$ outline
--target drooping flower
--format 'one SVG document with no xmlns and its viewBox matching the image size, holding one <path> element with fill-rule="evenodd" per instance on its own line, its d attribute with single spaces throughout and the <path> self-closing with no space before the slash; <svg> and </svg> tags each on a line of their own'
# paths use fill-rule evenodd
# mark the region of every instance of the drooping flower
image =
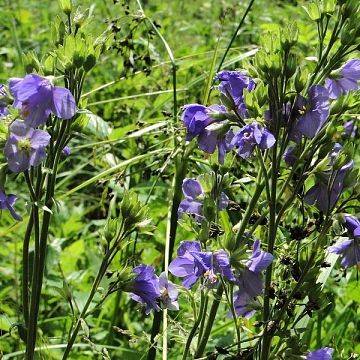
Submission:
<svg viewBox="0 0 360 360">
<path fill-rule="evenodd" d="M 351 159 L 351 161 L 344 165 L 338 170 L 331 170 L 323 173 L 319 176 L 318 180 L 314 186 L 308 190 L 308 191 L 305 195 L 304 199 L 306 203 L 317 206 L 320 211 L 325 212 L 333 208 L 341 194 L 343 190 L 344 186 L 344 181 L 347 174 L 349 170 L 353 168 L 354 163 Z M 330 161 L 330 165 L 333 165 L 341 149 L 342 148 L 340 144 L 335 144 L 333 151 L 329 154 Z"/>
<path fill-rule="evenodd" d="M 256 85 L 254 81 L 244 73 L 237 71 L 231 71 L 226 70 L 219 72 L 216 76 L 216 80 L 220 81 L 219 87 L 219 91 L 225 96 L 233 102 L 239 113 L 243 117 L 247 117 L 247 111 L 243 96 L 244 96 L 244 90 L 250 91 L 254 90 Z"/>
<path fill-rule="evenodd" d="M 202 202 L 204 195 L 204 193 L 200 183 L 195 179 L 183 179 L 182 190 L 185 197 L 179 205 L 178 213 L 181 217 L 182 214 L 189 214 L 194 215 L 195 219 L 199 221 L 204 219 L 202 211 Z M 219 199 L 218 204 L 219 210 L 223 210 L 228 206 L 229 200 L 225 193 L 222 192 Z"/>
<path fill-rule="evenodd" d="M 9 82 L 9 89 L 14 98 L 14 107 L 19 108 L 24 119 L 27 125 L 32 127 L 36 127 L 45 123 L 49 115 L 52 114 L 62 119 L 70 119 L 76 114 L 76 106 L 75 101 L 71 93 L 68 89 L 54 86 L 48 79 L 35 74 L 30 74 L 22 78 L 12 78 Z"/>
<path fill-rule="evenodd" d="M 347 228 L 349 237 L 348 239 L 338 241 L 335 245 L 329 247 L 328 252 L 337 254 L 342 256 L 341 265 L 346 268 L 360 264 L 360 220 L 353 216 L 347 215 L 345 217 L 345 227 Z"/>
<path fill-rule="evenodd" d="M 239 156 L 245 159 L 250 157 L 256 145 L 263 150 L 270 148 L 274 145 L 276 141 L 274 137 L 266 128 L 262 128 L 258 123 L 254 122 L 253 123 L 245 126 L 238 132 L 235 134 L 231 142 L 232 146 L 237 147 L 237 152 Z"/>
<path fill-rule="evenodd" d="M 0 188 L 0 210 L 8 210 L 14 219 L 18 221 L 21 221 L 22 219 L 20 215 L 15 212 L 14 206 L 17 200 L 17 196 L 13 194 L 6 195 L 4 191 Z"/>
<path fill-rule="evenodd" d="M 326 347 L 313 351 L 309 352 L 307 355 L 306 360 L 330 360 L 332 359 L 333 349 L 328 347 Z"/>
<path fill-rule="evenodd" d="M 299 109 L 300 116 L 296 125 L 294 128 L 292 136 L 295 138 L 297 137 L 297 132 L 309 138 L 312 138 L 318 133 L 325 123 L 329 115 L 329 95 L 327 89 L 320 85 L 314 85 L 309 88 L 308 93 L 308 98 L 299 97 L 297 101 L 296 108 Z"/>
<path fill-rule="evenodd" d="M 233 147 L 231 143 L 234 136 L 232 130 L 227 130 L 227 122 L 221 122 L 219 123 L 214 123 L 210 125 L 199 135 L 198 144 L 200 149 L 210 154 L 214 153 L 217 147 L 218 149 L 218 160 L 223 165 L 226 153 L 230 151 Z"/>
<path fill-rule="evenodd" d="M 332 78 L 327 78 L 325 81 L 325 86 L 329 93 L 330 99 L 336 99 L 340 96 L 347 93 L 352 90 L 358 90 L 358 82 L 360 79 L 360 59 L 352 59 L 345 64 L 340 70 L 338 75 Z"/>
<path fill-rule="evenodd" d="M 220 250 L 213 252 L 205 252 L 201 251 L 200 243 L 193 241 L 182 241 L 178 249 L 177 256 L 169 265 L 169 271 L 175 276 L 182 278 L 184 278 L 182 283 L 184 287 L 191 288 L 196 283 L 199 278 L 203 276 L 208 286 L 213 286 L 218 280 L 218 273 L 231 281 L 235 280 L 234 276 L 232 272 L 228 255 L 225 250 Z"/>
<path fill-rule="evenodd" d="M 214 122 L 216 120 L 210 116 L 218 112 L 226 112 L 226 108 L 222 106 L 218 105 L 214 105 L 209 107 L 199 104 L 186 104 L 183 108 L 182 120 L 187 130 L 186 139 L 188 141 L 201 134 L 207 126 Z"/>
<path fill-rule="evenodd" d="M 45 149 L 50 140 L 50 136 L 46 131 L 34 129 L 26 125 L 23 121 L 16 120 L 9 126 L 9 136 L 4 148 L 4 152 L 7 159 L 9 169 L 14 173 L 22 172 L 29 169 L 30 167 L 39 165 L 46 155 Z"/>
<path fill-rule="evenodd" d="M 239 275 L 236 276 L 236 282 L 240 289 L 234 294 L 234 304 L 237 315 L 251 317 L 254 313 L 252 305 L 252 300 L 263 292 L 263 288 L 262 271 L 266 269 L 273 261 L 273 255 L 262 250 L 260 240 L 256 240 L 253 245 L 253 250 L 252 255 L 246 264 L 246 268 L 241 271 Z"/>
<path fill-rule="evenodd" d="M 186 140 L 189 141 L 198 136 L 198 144 L 200 149 L 211 154 L 215 152 L 216 148 L 218 148 L 219 154 L 219 162 L 223 163 L 226 152 L 231 151 L 230 143 L 233 135 L 232 131 L 228 129 L 229 127 L 227 121 L 219 121 L 218 117 L 227 112 L 226 108 L 221 105 L 212 105 L 208 107 L 198 104 L 190 104 L 184 106 L 184 111 L 182 116 L 182 120 L 187 130 Z"/>
<path fill-rule="evenodd" d="M 138 266 L 133 269 L 133 273 L 136 275 L 130 286 L 131 291 L 130 296 L 133 300 L 140 303 L 145 305 L 145 310 L 146 314 L 149 314 L 151 310 L 158 311 L 160 310 L 158 303 L 159 298 L 161 295 L 159 284 L 159 279 L 155 273 L 153 266 L 143 265 L 143 264 Z"/>
<path fill-rule="evenodd" d="M 171 282 L 168 279 L 165 272 L 164 272 L 160 274 L 159 278 L 160 298 L 163 304 L 164 308 L 171 310 L 179 310 L 179 305 L 177 300 L 178 298 L 178 291 L 175 285 Z"/>
</svg>

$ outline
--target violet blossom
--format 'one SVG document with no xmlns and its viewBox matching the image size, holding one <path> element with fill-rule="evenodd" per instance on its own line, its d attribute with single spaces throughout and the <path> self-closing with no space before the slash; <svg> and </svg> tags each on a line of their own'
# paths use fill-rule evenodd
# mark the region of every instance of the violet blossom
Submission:
<svg viewBox="0 0 360 360">
<path fill-rule="evenodd" d="M 178 213 L 181 217 L 182 214 L 189 214 L 193 215 L 198 222 L 204 219 L 202 209 L 203 205 L 202 201 L 204 197 L 204 192 L 201 186 L 200 182 L 195 179 L 188 178 L 183 180 L 182 189 L 185 199 L 182 200 L 179 205 Z M 218 210 L 224 210 L 228 206 L 229 200 L 225 193 L 222 192 L 218 201 Z"/>
<path fill-rule="evenodd" d="M 49 143 L 50 139 L 50 135 L 45 131 L 31 128 L 22 121 L 16 120 L 9 126 L 9 136 L 4 148 L 4 152 L 7 159 L 9 169 L 13 172 L 17 173 L 27 170 L 31 167 L 34 167 L 40 164 L 46 155 L 46 147 Z"/>
<path fill-rule="evenodd" d="M 342 240 L 338 241 L 335 245 L 329 247 L 328 252 L 337 254 L 342 256 L 341 265 L 345 268 L 351 267 L 360 264 L 360 220 L 356 217 L 349 215 L 345 215 L 345 226 L 347 229 L 349 238 Z"/>
<path fill-rule="evenodd" d="M 22 220 L 22 217 L 18 214 L 16 212 L 14 208 L 14 206 L 17 200 L 17 196 L 13 194 L 6 195 L 4 191 L 0 188 L 0 210 L 8 210 L 12 216 L 15 220 L 20 221 Z"/>
<path fill-rule="evenodd" d="M 205 252 L 201 251 L 200 243 L 195 241 L 184 241 L 181 242 L 177 252 L 177 257 L 169 264 L 169 271 L 175 276 L 183 278 L 183 286 L 189 289 L 197 282 L 200 277 L 203 277 L 208 286 L 212 286 L 218 282 L 218 274 L 232 281 L 236 280 L 231 269 L 230 262 L 227 252 L 223 250 L 219 250 L 212 252 Z"/>
<path fill-rule="evenodd" d="M 339 74 L 332 78 L 327 78 L 325 81 L 325 86 L 329 93 L 330 99 L 336 99 L 340 96 L 347 93 L 352 90 L 358 90 L 358 82 L 360 79 L 360 59 L 352 59 L 345 64 L 339 71 Z"/>
<path fill-rule="evenodd" d="M 158 311 L 160 310 L 158 303 L 159 298 L 161 295 L 159 284 L 159 279 L 155 273 L 153 266 L 143 265 L 143 264 L 138 266 L 133 269 L 133 273 L 136 275 L 130 286 L 131 291 L 130 296 L 133 300 L 140 303 L 145 305 L 145 310 L 146 314 L 149 314 L 151 310 Z"/>
<path fill-rule="evenodd" d="M 76 105 L 72 94 L 68 89 L 61 87 L 57 87 L 52 84 L 49 79 L 40 76 L 35 74 L 30 74 L 22 78 L 11 78 L 9 81 L 9 89 L 14 98 L 14 107 L 19 108 L 26 124 L 32 127 L 36 127 L 45 123 L 50 114 L 53 114 L 59 118 L 64 119 L 70 119 L 76 114 Z"/>
<path fill-rule="evenodd" d="M 344 181 L 346 176 L 349 171 L 353 168 L 354 163 L 351 159 L 351 161 L 341 167 L 340 169 L 336 170 L 334 169 L 320 174 L 316 183 L 313 187 L 311 187 L 305 195 L 304 199 L 307 204 L 317 206 L 320 211 L 326 212 L 334 207 L 343 190 L 344 186 Z M 335 144 L 334 148 L 330 156 L 330 163 L 332 166 L 336 158 L 341 149 L 341 144 Z"/>
<path fill-rule="evenodd" d="M 250 157 L 256 146 L 263 150 L 270 148 L 275 144 L 275 138 L 266 128 L 262 128 L 258 123 L 254 122 L 253 123 L 245 126 L 238 132 L 235 134 L 231 142 L 232 146 L 236 147 L 238 155 L 243 158 L 246 159 Z"/>
<path fill-rule="evenodd" d="M 306 357 L 306 360 L 330 360 L 332 359 L 333 349 L 328 347 L 324 347 L 314 351 L 309 352 Z"/>
<path fill-rule="evenodd" d="M 329 94 L 326 88 L 320 85 L 314 85 L 309 88 L 307 98 L 300 96 L 296 103 L 296 108 L 299 109 L 300 116 L 297 123 L 294 128 L 292 132 L 292 138 L 298 138 L 299 133 L 309 138 L 313 138 L 318 133 L 325 123 L 328 118 L 329 114 Z"/>
<path fill-rule="evenodd" d="M 234 293 L 234 305 L 237 316 L 252 316 L 254 312 L 251 306 L 252 299 L 261 294 L 263 290 L 262 271 L 266 269 L 273 261 L 273 255 L 262 250 L 260 240 L 256 240 L 253 245 L 253 251 L 251 257 L 246 264 L 246 268 L 242 270 L 237 277 L 236 282 L 239 287 L 238 291 Z"/>
<path fill-rule="evenodd" d="M 231 71 L 226 70 L 219 72 L 216 76 L 216 80 L 221 81 L 218 87 L 220 92 L 234 103 L 235 107 L 241 117 L 247 117 L 247 111 L 246 106 L 244 102 L 244 90 L 250 91 L 254 90 L 256 85 L 253 79 L 241 72 L 237 71 Z"/>
</svg>

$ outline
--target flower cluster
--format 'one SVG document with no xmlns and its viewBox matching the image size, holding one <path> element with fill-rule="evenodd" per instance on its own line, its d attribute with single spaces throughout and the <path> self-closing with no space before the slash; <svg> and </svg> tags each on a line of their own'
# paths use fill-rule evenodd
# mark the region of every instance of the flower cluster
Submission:
<svg viewBox="0 0 360 360">
<path fill-rule="evenodd" d="M 151 310 L 158 311 L 160 310 L 160 303 L 165 308 L 171 310 L 178 310 L 179 306 L 177 301 L 178 295 L 178 291 L 175 285 L 168 280 L 166 275 L 164 272 L 158 277 L 155 273 L 155 269 L 151 266 L 141 264 L 133 269 L 134 277 L 129 288 L 131 298 L 135 301 L 145 306 L 145 310 L 146 314 L 149 314 Z"/>
<path fill-rule="evenodd" d="M 198 104 L 191 104 L 185 105 L 183 109 L 182 120 L 187 131 L 186 138 L 187 142 L 197 137 L 199 147 L 202 151 L 212 154 L 218 148 L 218 159 L 220 163 L 224 163 L 225 155 L 235 147 L 238 148 L 238 155 L 244 158 L 248 158 L 251 154 L 256 146 L 263 150 L 272 147 L 275 142 L 275 138 L 268 130 L 263 128 L 256 122 L 244 126 L 235 133 L 231 123 L 228 119 L 234 117 L 237 119 L 236 128 L 243 124 L 248 115 L 248 113 L 244 99 L 244 90 L 249 92 L 255 89 L 255 81 L 242 72 L 232 71 L 222 71 L 216 75 L 216 80 L 220 81 L 218 88 L 225 101 L 226 105 L 212 105 L 208 107 Z"/>
<path fill-rule="evenodd" d="M 9 170 L 14 173 L 21 173 L 39 165 L 46 156 L 46 148 L 49 144 L 51 137 L 47 131 L 37 127 L 45 125 L 50 115 L 53 115 L 61 119 L 71 119 L 75 114 L 77 109 L 74 98 L 68 89 L 54 86 L 49 79 L 35 74 L 30 74 L 22 78 L 11 78 L 9 81 L 9 91 L 14 100 L 12 107 L 19 110 L 19 118 L 15 119 L 9 126 L 8 137 L 4 148 L 4 152 Z M 16 200 L 16 195 L 9 195 L 7 198 L 2 191 L 1 209 L 8 209 L 14 218 L 19 221 L 20 217 L 14 211 L 13 206 Z M 0 85 L 0 117 L 10 114 L 7 103 L 1 100 L 7 96 L 4 85 Z M 63 152 L 68 155 L 69 151 L 67 147 Z"/>
</svg>

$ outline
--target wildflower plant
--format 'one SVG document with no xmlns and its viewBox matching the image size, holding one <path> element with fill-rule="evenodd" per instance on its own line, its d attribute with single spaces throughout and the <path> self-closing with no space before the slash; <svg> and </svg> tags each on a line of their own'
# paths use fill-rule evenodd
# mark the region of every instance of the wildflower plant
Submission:
<svg viewBox="0 0 360 360">
<path fill-rule="evenodd" d="M 358 134 L 356 119 L 360 104 L 359 89 L 360 75 L 358 1 L 317 0 L 304 5 L 310 24 L 318 32 L 316 53 L 306 58 L 301 50 L 300 33 L 295 23 L 273 28 L 262 36 L 259 47 L 250 60 L 225 68 L 223 59 L 215 72 L 216 52 L 202 101 L 191 99 L 179 109 L 177 94 L 177 66 L 173 53 L 160 31 L 161 27 L 146 16 L 140 2 L 132 23 L 126 23 L 127 36 L 121 40 L 120 19 L 114 20 L 107 31 L 95 39 L 82 29 L 91 20 L 89 14 L 74 10 L 71 0 L 60 0 L 64 18 L 58 17 L 53 25 L 53 48 L 41 62 L 31 53 L 25 57 L 26 72 L 0 86 L 0 114 L 3 154 L 0 181 L 0 211 L 9 213 L 15 222 L 26 221 L 27 227 L 23 241 L 21 309 L 22 320 L 17 327 L 25 346 L 25 359 L 34 360 L 40 332 L 39 317 L 53 216 L 62 208 L 57 191 L 58 171 L 62 161 L 72 156 L 71 143 L 83 128 L 89 111 L 82 95 L 89 74 L 103 53 L 111 48 L 126 57 L 124 75 L 131 69 L 138 72 L 143 62 L 145 75 L 151 73 L 150 45 L 146 49 L 146 55 L 133 58 L 135 49 L 144 50 L 141 42 L 134 42 L 133 35 L 140 26 L 150 27 L 149 38 L 158 36 L 170 59 L 173 90 L 173 113 L 168 117 L 166 147 L 137 156 L 166 155 L 155 163 L 161 165 L 154 184 L 145 196 L 130 190 L 119 190 L 115 180 L 111 199 L 100 222 L 103 227 L 96 236 L 100 259 L 91 266 L 91 286 L 79 307 L 65 279 L 62 289 L 57 289 L 66 299 L 72 311 L 70 324 L 66 323 L 62 359 L 70 359 L 81 336 L 97 350 L 92 341 L 92 316 L 115 296 L 127 298 L 126 305 L 114 311 L 132 314 L 134 309 L 147 327 L 149 320 L 152 325 L 146 344 L 147 359 L 153 360 L 161 350 L 166 360 L 170 335 L 180 332 L 177 358 L 276 359 L 332 359 L 337 350 L 317 339 L 317 347 L 310 346 L 311 330 L 306 328 L 311 318 L 326 311 L 332 304 L 323 287 L 331 271 L 324 275 L 324 268 L 341 266 L 353 277 L 360 264 L 359 180 L 355 141 Z M 169 208 L 168 214 L 155 223 L 156 204 L 151 205 L 154 188 L 169 165 L 172 178 L 164 181 Z M 162 254 L 153 260 L 139 244 L 144 237 L 150 241 L 165 222 L 164 242 L 155 244 Z M 217 322 L 225 324 L 231 340 L 225 346 L 213 339 Z M 26 183 L 28 194 L 11 194 L 7 184 L 17 180 Z M 29 205 L 27 211 L 20 211 L 19 198 L 26 198 Z M 107 350 L 101 350 L 101 356 L 108 359 Z"/>
</svg>

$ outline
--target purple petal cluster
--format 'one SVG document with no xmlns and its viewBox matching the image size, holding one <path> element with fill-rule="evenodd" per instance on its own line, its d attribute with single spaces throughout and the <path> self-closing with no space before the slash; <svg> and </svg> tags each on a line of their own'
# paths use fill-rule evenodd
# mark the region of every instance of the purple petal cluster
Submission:
<svg viewBox="0 0 360 360">
<path fill-rule="evenodd" d="M 45 147 L 49 144 L 50 136 L 46 131 L 35 129 L 27 125 L 22 121 L 16 120 L 9 126 L 9 135 L 4 150 L 5 155 L 7 159 L 9 169 L 13 172 L 18 173 L 27 170 L 31 167 L 39 165 L 46 155 Z"/>
<path fill-rule="evenodd" d="M 339 71 L 339 75 L 333 78 L 329 78 L 325 80 L 325 86 L 329 93 L 330 99 L 336 99 L 340 96 L 349 92 L 350 91 L 359 89 L 358 82 L 360 79 L 360 59 L 352 59 L 345 64 Z"/>
<path fill-rule="evenodd" d="M 181 242 L 177 252 L 177 257 L 169 264 L 169 271 L 175 276 L 183 278 L 183 286 L 189 289 L 202 277 L 208 286 L 214 286 L 218 281 L 218 275 L 221 275 L 231 281 L 236 281 L 232 271 L 229 258 L 227 252 L 224 250 L 219 250 L 212 252 L 208 252 L 202 251 L 200 243 L 195 241 L 184 241 Z"/>
<path fill-rule="evenodd" d="M 135 301 L 145 305 L 145 310 L 146 314 L 149 314 L 151 310 L 158 311 L 160 310 L 160 301 L 164 307 L 170 310 L 178 310 L 179 307 L 177 302 L 178 292 L 176 288 L 167 278 L 165 273 L 162 273 L 159 278 L 155 273 L 154 267 L 142 264 L 132 269 L 135 276 L 130 286 L 130 297 Z"/>
<path fill-rule="evenodd" d="M 45 124 L 50 114 L 52 114 L 62 119 L 70 119 L 76 114 L 76 103 L 71 93 L 68 89 L 54 86 L 48 79 L 35 74 L 30 74 L 22 78 L 13 78 L 9 80 L 9 89 L 14 98 L 14 107 L 21 109 L 21 114 L 28 126 L 35 127 Z"/>
<path fill-rule="evenodd" d="M 309 189 L 305 195 L 304 199 L 308 204 L 317 206 L 318 209 L 323 212 L 326 212 L 334 207 L 343 190 L 344 186 L 344 180 L 349 170 L 353 169 L 354 162 L 350 161 L 337 170 L 332 170 L 322 173 L 317 182 L 313 187 Z M 334 148 L 330 156 L 330 161 L 331 165 L 333 164 L 342 147 L 340 144 L 335 144 Z"/>
<path fill-rule="evenodd" d="M 309 352 L 306 357 L 306 360 L 330 360 L 332 359 L 333 349 L 328 347 L 326 347 L 313 351 Z"/>
<path fill-rule="evenodd" d="M 200 182 L 195 179 L 187 178 L 189 179 L 184 179 L 182 186 L 182 190 L 185 197 L 181 202 L 179 206 L 178 213 L 181 217 L 182 214 L 190 214 L 194 216 L 197 221 L 201 222 L 202 219 L 204 219 L 202 208 L 203 204 L 202 201 L 205 195 L 200 183 Z M 229 200 L 225 193 L 221 193 L 218 205 L 219 210 L 224 210 L 228 206 Z"/>
<path fill-rule="evenodd" d="M 237 148 L 237 152 L 239 156 L 245 159 L 249 158 L 254 150 L 256 146 L 263 150 L 270 148 L 275 144 L 275 138 L 266 128 L 262 128 L 258 123 L 254 122 L 253 123 L 245 126 L 238 132 L 235 134 L 231 142 L 231 145 Z"/>
<path fill-rule="evenodd" d="M 345 215 L 345 226 L 348 232 L 348 239 L 338 241 L 335 245 L 329 247 L 328 250 L 330 253 L 334 253 L 340 255 L 342 259 L 340 264 L 345 268 L 351 267 L 360 264 L 360 220 L 356 217 L 349 215 Z"/>
<path fill-rule="evenodd" d="M 17 200 L 17 196 L 13 194 L 6 195 L 4 191 L 1 188 L 0 191 L 0 210 L 8 210 L 14 219 L 18 221 L 22 220 L 21 216 L 15 212 L 14 206 Z"/>
<path fill-rule="evenodd" d="M 263 290 L 262 272 L 273 262 L 273 255 L 262 250 L 260 240 L 254 242 L 252 255 L 246 264 L 246 268 L 241 271 L 237 278 L 236 282 L 240 289 L 234 293 L 234 306 L 236 314 L 240 316 L 250 317 L 254 314 L 254 310 L 251 306 L 252 300 L 257 296 L 261 294 Z"/>
<path fill-rule="evenodd" d="M 250 91 L 254 90 L 256 85 L 254 81 L 244 73 L 237 71 L 231 71 L 226 70 L 219 72 L 216 76 L 216 80 L 220 81 L 219 87 L 219 91 L 231 101 L 234 105 L 240 115 L 244 118 L 247 116 L 247 111 L 243 96 L 244 94 L 244 90 Z"/>
<path fill-rule="evenodd" d="M 292 132 L 292 138 L 295 141 L 300 139 L 299 135 L 303 135 L 309 138 L 313 138 L 322 128 L 329 116 L 329 108 L 330 106 L 328 89 L 320 85 L 314 85 L 309 88 L 307 98 L 300 96 L 297 100 L 295 106 L 300 115 L 296 124 Z"/>
</svg>

